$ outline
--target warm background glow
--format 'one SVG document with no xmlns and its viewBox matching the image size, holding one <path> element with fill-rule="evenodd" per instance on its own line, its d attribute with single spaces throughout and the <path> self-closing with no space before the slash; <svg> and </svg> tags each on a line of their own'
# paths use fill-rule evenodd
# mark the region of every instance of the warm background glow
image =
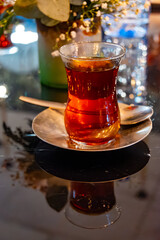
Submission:
<svg viewBox="0 0 160 240">
<path fill-rule="evenodd" d="M 160 0 L 151 0 L 151 3 L 156 4 L 160 4 Z"/>
</svg>

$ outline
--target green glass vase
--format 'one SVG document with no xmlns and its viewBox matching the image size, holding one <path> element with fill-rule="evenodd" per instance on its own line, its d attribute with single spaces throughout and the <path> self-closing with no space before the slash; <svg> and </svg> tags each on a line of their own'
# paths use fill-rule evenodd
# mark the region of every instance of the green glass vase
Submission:
<svg viewBox="0 0 160 240">
<path fill-rule="evenodd" d="M 65 68 L 60 56 L 52 56 L 53 48 L 56 44 L 56 40 L 59 36 L 61 32 L 64 32 L 66 27 L 65 23 L 58 24 L 58 28 L 57 25 L 53 27 L 48 27 L 42 24 L 41 23 L 41 22 L 37 20 L 38 41 L 39 63 L 39 71 L 40 81 L 43 85 L 54 88 L 60 88 L 64 89 L 67 88 L 67 80 Z M 85 34 L 82 30 L 77 28 L 76 31 L 76 37 L 73 41 L 100 41 L 101 39 L 101 33 L 100 22 L 98 19 L 99 23 L 97 25 L 98 27 L 96 32 L 92 34 Z M 64 39 L 63 44 L 64 44 L 68 43 Z"/>
</svg>

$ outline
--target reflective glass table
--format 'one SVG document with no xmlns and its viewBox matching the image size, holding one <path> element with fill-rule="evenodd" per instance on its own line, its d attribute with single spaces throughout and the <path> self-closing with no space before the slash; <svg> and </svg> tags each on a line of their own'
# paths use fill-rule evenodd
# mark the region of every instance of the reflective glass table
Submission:
<svg viewBox="0 0 160 240">
<path fill-rule="evenodd" d="M 158 13 L 152 13 L 147 37 L 140 39 L 112 39 L 125 44 L 128 50 L 126 58 L 121 64 L 117 87 L 118 99 L 126 103 L 142 104 L 154 107 L 154 113 L 151 119 L 153 127 L 151 133 L 142 141 L 130 147 L 115 151 L 97 152 L 82 152 L 63 149 L 50 145 L 37 138 L 32 131 L 32 122 L 35 116 L 46 108 L 25 103 L 19 100 L 19 96 L 22 95 L 54 101 L 65 102 L 67 98 L 67 90 L 48 88 L 39 83 L 37 40 L 25 44 L 15 43 L 11 50 L 0 49 L 0 231 L 2 240 L 23 240 L 84 239 L 100 240 L 109 239 L 151 240 L 160 238 L 160 205 L 160 126 L 160 18 Z"/>
</svg>

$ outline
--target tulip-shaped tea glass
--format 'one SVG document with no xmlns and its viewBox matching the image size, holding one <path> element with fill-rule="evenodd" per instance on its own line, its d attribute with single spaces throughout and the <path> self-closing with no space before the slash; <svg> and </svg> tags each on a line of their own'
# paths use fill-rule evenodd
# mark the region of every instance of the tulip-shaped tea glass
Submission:
<svg viewBox="0 0 160 240">
<path fill-rule="evenodd" d="M 116 95 L 116 80 L 120 62 L 125 53 L 125 50 L 122 46 L 110 43 L 102 42 L 83 42 L 81 43 L 73 43 L 65 45 L 60 48 L 60 54 L 66 68 L 68 83 L 68 100 L 64 117 L 66 130 L 71 140 L 77 144 L 92 146 L 105 144 L 114 139 L 120 127 L 120 115 Z"/>
</svg>

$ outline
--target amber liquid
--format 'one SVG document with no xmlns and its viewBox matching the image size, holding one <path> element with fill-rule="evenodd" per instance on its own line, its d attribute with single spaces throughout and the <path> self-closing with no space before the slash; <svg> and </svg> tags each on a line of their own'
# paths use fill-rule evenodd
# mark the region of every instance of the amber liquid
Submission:
<svg viewBox="0 0 160 240">
<path fill-rule="evenodd" d="M 104 62 L 100 63 L 96 60 L 94 63 L 90 61 L 86 62 L 80 61 L 80 63 L 75 63 L 74 69 L 71 67 L 67 67 L 66 69 L 68 80 L 68 102 L 65 113 L 65 126 L 68 133 L 71 139 L 74 140 L 91 144 L 97 144 L 107 142 L 115 137 L 118 131 L 120 126 L 119 115 L 119 111 L 116 96 L 116 91 L 115 87 L 118 68 L 113 67 L 110 62 Z"/>
<path fill-rule="evenodd" d="M 75 210 L 88 214 L 99 214 L 108 211 L 113 208 L 113 207 L 116 203 L 115 197 L 114 195 L 113 182 L 108 182 L 110 183 L 99 183 L 95 184 L 85 183 L 72 183 L 71 188 L 70 204 Z"/>
</svg>

